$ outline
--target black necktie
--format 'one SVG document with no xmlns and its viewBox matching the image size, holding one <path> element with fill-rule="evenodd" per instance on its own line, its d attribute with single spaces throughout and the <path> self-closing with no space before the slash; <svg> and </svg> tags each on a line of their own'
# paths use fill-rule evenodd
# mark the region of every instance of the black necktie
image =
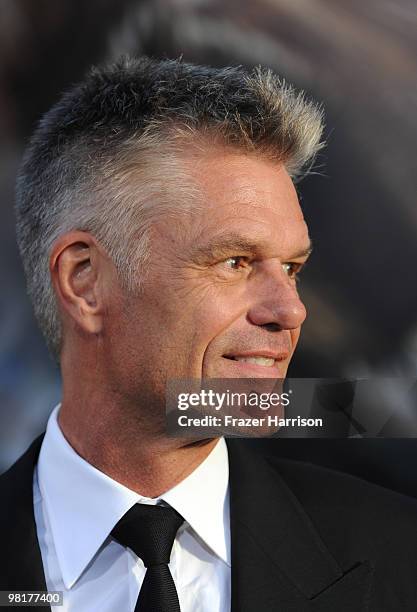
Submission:
<svg viewBox="0 0 417 612">
<path fill-rule="evenodd" d="M 111 534 L 119 543 L 131 549 L 143 562 L 147 569 L 145 575 L 134 612 L 180 612 L 180 608 L 177 591 L 171 574 L 168 565 L 174 540 L 178 529 L 184 521 L 183 517 L 172 508 L 157 505 L 135 504 L 122 518 L 116 525 Z"/>
</svg>

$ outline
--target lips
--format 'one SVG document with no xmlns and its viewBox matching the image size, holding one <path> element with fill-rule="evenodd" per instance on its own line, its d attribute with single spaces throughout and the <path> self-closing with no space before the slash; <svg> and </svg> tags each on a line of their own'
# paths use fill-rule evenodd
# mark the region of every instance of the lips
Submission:
<svg viewBox="0 0 417 612">
<path fill-rule="evenodd" d="M 278 363 L 285 360 L 289 357 L 289 353 L 286 351 L 279 352 L 265 351 L 261 351 L 257 352 L 236 353 L 236 354 L 231 353 L 223 355 L 224 358 L 234 361 L 252 364 L 263 367 L 272 367 Z"/>
<path fill-rule="evenodd" d="M 231 351 L 223 355 L 223 363 L 222 372 L 220 377 L 229 378 L 268 378 L 273 379 L 285 377 L 289 358 L 291 353 L 283 348 L 279 351 L 272 351 L 269 349 L 257 349 L 249 351 Z"/>
</svg>

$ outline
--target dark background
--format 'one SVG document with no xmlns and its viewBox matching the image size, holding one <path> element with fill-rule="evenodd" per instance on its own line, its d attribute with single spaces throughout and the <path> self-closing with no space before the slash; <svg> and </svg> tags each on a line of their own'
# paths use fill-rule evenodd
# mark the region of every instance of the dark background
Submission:
<svg viewBox="0 0 417 612">
<path fill-rule="evenodd" d="M 328 146 L 318 159 L 316 172 L 300 184 L 299 191 L 315 247 L 300 288 L 309 314 L 290 373 L 294 377 L 318 377 L 417 376 L 417 297 L 415 264 L 417 260 L 416 155 L 417 125 L 417 6 L 414 0 L 152 0 L 1 0 L 0 5 L 0 271 L 3 289 L 0 298 L 0 472 L 9 465 L 43 427 L 60 394 L 59 373 L 47 353 L 31 312 L 15 243 L 13 209 L 14 178 L 26 142 L 38 119 L 70 84 L 80 79 L 90 65 L 126 52 L 161 57 L 183 56 L 184 60 L 214 65 L 241 64 L 250 67 L 260 63 L 269 67 L 325 105 L 327 121 L 326 136 Z M 282 441 L 265 442 L 275 452 L 320 461 L 411 492 L 417 487 L 409 466 L 417 454 L 413 440 Z"/>
</svg>

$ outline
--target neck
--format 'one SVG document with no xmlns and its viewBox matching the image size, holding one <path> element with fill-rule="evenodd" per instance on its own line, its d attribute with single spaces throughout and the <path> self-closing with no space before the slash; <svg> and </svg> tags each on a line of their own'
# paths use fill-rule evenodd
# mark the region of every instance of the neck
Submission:
<svg viewBox="0 0 417 612">
<path fill-rule="evenodd" d="M 205 459 L 217 443 L 218 439 L 192 440 L 188 438 L 180 440 L 168 437 L 165 432 L 165 424 L 161 409 L 154 407 L 150 410 L 151 402 L 143 398 L 143 407 L 127 403 L 125 399 L 110 390 L 103 377 L 91 375 L 91 368 L 77 368 L 77 377 L 71 368 L 64 367 L 63 376 L 62 402 L 58 417 L 59 426 L 68 442 L 81 457 L 102 472 L 132 490 L 146 497 L 157 497 L 180 482 L 196 469 Z M 154 416 L 160 414 L 159 419 Z"/>
<path fill-rule="evenodd" d="M 217 443 L 218 438 L 188 442 L 175 440 L 162 436 L 152 436 L 147 432 L 138 431 L 125 420 L 114 414 L 112 419 L 108 413 L 103 419 L 103 410 L 95 411 L 91 405 L 80 410 L 84 415 L 80 419 L 68 402 L 63 401 L 59 412 L 58 421 L 64 436 L 76 452 L 89 463 L 108 476 L 145 497 L 157 497 L 183 480 L 201 464 Z"/>
</svg>

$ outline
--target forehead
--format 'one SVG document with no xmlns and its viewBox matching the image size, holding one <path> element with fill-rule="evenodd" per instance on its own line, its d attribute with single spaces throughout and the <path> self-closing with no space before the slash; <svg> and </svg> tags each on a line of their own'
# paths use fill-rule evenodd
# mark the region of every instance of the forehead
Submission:
<svg viewBox="0 0 417 612">
<path fill-rule="evenodd" d="M 190 220 L 189 235 L 198 243 L 217 239 L 222 234 L 229 233 L 262 243 L 265 248 L 279 249 L 281 253 L 308 246 L 308 232 L 294 186 L 283 165 L 258 156 L 231 153 L 222 151 L 195 161 L 190 171 L 200 190 L 202 197 L 201 206 L 193 212 Z"/>
</svg>

